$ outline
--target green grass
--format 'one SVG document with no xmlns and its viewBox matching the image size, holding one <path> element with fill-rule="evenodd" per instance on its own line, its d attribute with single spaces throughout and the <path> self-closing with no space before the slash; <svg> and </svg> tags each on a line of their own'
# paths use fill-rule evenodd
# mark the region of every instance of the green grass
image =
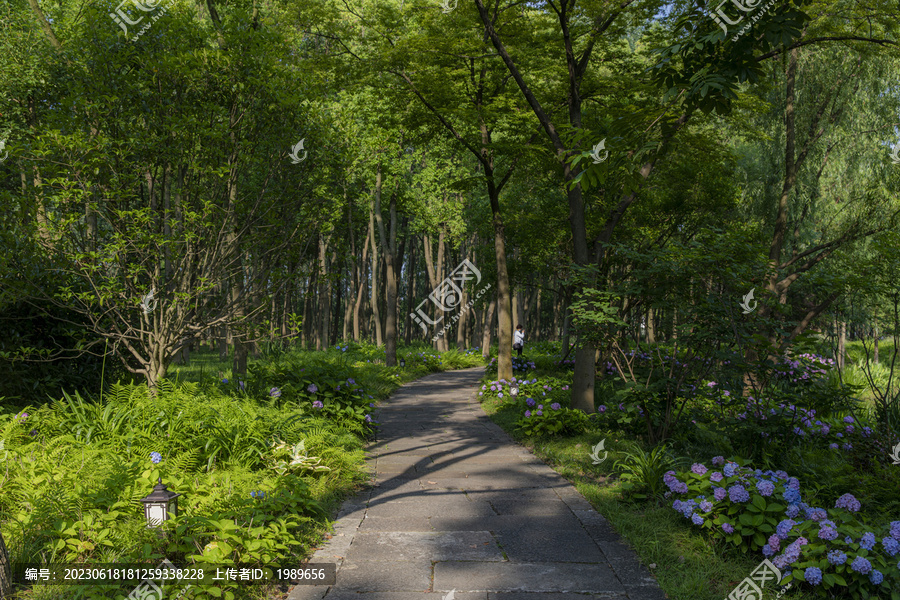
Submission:
<svg viewBox="0 0 900 600">
<path fill-rule="evenodd" d="M 625 498 L 622 483 L 613 467 L 617 460 L 624 458 L 627 447 L 639 441 L 620 432 L 592 432 L 577 436 L 534 440 L 517 437 L 512 426 L 519 416 L 516 407 L 492 396 L 481 404 L 491 419 L 573 484 L 592 505 L 634 549 L 644 565 L 655 575 L 661 588 L 674 600 L 722 600 L 761 563 L 762 556 L 737 552 L 701 535 L 666 504 L 660 504 L 654 501 L 630 501 Z M 598 465 L 593 465 L 589 455 L 593 446 L 604 439 L 608 458 Z M 812 600 L 816 596 L 791 589 L 789 598 L 800 600 Z M 773 586 L 766 591 L 766 598 L 774 598 L 777 588 Z"/>
</svg>

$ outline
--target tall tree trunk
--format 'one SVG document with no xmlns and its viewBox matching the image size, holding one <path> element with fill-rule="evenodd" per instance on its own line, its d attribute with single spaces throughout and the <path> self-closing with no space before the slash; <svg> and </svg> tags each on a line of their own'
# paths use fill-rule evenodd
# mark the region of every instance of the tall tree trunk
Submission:
<svg viewBox="0 0 900 600">
<path fill-rule="evenodd" d="M 318 333 L 316 340 L 316 350 L 322 350 L 330 346 L 329 339 L 329 334 L 332 298 L 330 280 L 328 276 L 328 265 L 327 242 L 321 234 L 319 236 L 319 254 L 318 265 L 319 271 L 318 304 L 319 308 Z"/>
<path fill-rule="evenodd" d="M 838 367 L 842 372 L 845 366 L 846 352 L 847 326 L 846 321 L 842 320 L 840 322 L 840 332 L 838 346 Z"/>
<path fill-rule="evenodd" d="M 491 338 L 494 313 L 496 308 L 497 300 L 497 294 L 491 294 L 491 299 L 486 309 L 486 310 L 483 322 L 482 343 L 482 355 L 486 360 L 490 355 Z"/>
<path fill-rule="evenodd" d="M 368 284 L 366 275 L 368 266 L 367 257 L 372 237 L 374 233 L 371 219 L 366 233 L 366 239 L 363 247 L 361 260 L 357 264 L 357 282 L 358 286 L 356 300 L 353 311 L 353 323 L 354 339 L 357 343 L 361 341 L 360 320 L 360 311 L 364 301 L 364 293 L 367 282 Z"/>
<path fill-rule="evenodd" d="M 656 342 L 655 314 L 654 310 L 651 306 L 647 312 L 647 342 L 650 344 L 655 344 Z"/>
<path fill-rule="evenodd" d="M 411 344 L 412 328 L 412 317 L 413 299 L 416 288 L 416 276 L 417 272 L 416 257 L 416 251 L 417 245 L 410 240 L 409 247 L 409 259 L 407 267 L 407 299 L 406 314 L 404 328 L 404 340 L 407 345 Z"/>
<path fill-rule="evenodd" d="M 374 211 L 374 206 L 370 210 L 370 226 L 373 231 L 371 238 L 372 258 L 372 264 L 371 307 L 373 315 L 376 338 L 376 345 L 380 347 L 383 343 L 382 327 L 380 309 L 378 304 L 379 260 L 377 245 L 374 233 L 374 225 L 375 220 Z"/>
<path fill-rule="evenodd" d="M 391 194 L 389 207 L 390 227 L 386 229 L 381 212 L 382 178 L 382 167 L 379 161 L 376 174 L 375 201 L 374 215 L 378 226 L 379 235 L 384 252 L 385 264 L 385 296 L 386 302 L 385 329 L 386 351 L 386 366 L 396 366 L 397 333 L 398 287 L 395 265 L 397 254 L 397 231 L 396 190 Z"/>
</svg>

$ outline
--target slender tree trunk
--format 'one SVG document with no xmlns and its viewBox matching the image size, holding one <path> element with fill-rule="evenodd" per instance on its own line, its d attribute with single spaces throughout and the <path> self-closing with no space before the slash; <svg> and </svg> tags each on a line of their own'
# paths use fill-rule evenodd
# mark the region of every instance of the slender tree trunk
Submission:
<svg viewBox="0 0 900 600">
<path fill-rule="evenodd" d="M 846 321 L 842 320 L 840 323 L 840 334 L 838 346 L 838 367 L 842 372 L 845 366 L 846 352 L 847 326 Z"/>
<path fill-rule="evenodd" d="M 374 320 L 374 324 L 376 336 L 376 345 L 380 347 L 383 345 L 382 325 L 379 305 L 378 305 L 379 259 L 378 251 L 374 233 L 374 226 L 375 219 L 373 206 L 370 210 L 370 226 L 373 231 L 371 238 L 372 258 L 372 274 L 371 297 L 370 301 Z"/>
<path fill-rule="evenodd" d="M 493 318 L 497 303 L 497 294 L 491 294 L 491 299 L 486 309 L 483 322 L 482 343 L 482 355 L 486 360 L 490 355 L 490 351 L 492 332 Z"/>
<path fill-rule="evenodd" d="M 319 240 L 319 262 L 318 311 L 319 318 L 318 323 L 318 333 L 316 343 L 316 350 L 322 350 L 330 345 L 329 340 L 329 335 L 332 299 L 331 292 L 330 278 L 328 276 L 328 265 L 327 242 L 320 233 Z"/>
<path fill-rule="evenodd" d="M 398 283 L 395 268 L 397 253 L 397 229 L 396 190 L 391 194 L 389 210 L 390 218 L 390 228 L 386 228 L 381 214 L 382 168 L 380 162 L 377 167 L 375 193 L 375 203 L 374 214 L 384 252 L 385 264 L 385 294 L 386 304 L 385 327 L 386 349 L 386 365 L 390 367 L 397 364 L 396 354 L 397 340 Z"/>
<path fill-rule="evenodd" d="M 360 310 L 364 302 L 364 293 L 367 282 L 367 257 L 371 241 L 370 239 L 373 235 L 372 221 L 370 220 L 365 242 L 363 248 L 361 260 L 357 264 L 357 270 L 358 274 L 357 278 L 358 284 L 356 300 L 353 311 L 353 321 L 354 339 L 357 343 L 361 341 L 360 320 Z"/>
<path fill-rule="evenodd" d="M 407 302 L 404 333 L 404 338 L 407 345 L 411 344 L 412 328 L 412 320 L 411 318 L 413 306 L 413 298 L 416 288 L 416 276 L 417 272 L 416 257 L 416 251 L 417 245 L 410 240 L 409 247 L 409 259 L 407 267 Z"/>
</svg>

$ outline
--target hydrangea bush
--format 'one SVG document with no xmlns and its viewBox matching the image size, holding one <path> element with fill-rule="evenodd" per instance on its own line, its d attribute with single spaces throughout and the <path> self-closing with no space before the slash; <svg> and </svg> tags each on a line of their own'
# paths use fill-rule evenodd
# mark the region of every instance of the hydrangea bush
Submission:
<svg viewBox="0 0 900 600">
<path fill-rule="evenodd" d="M 747 467 L 747 461 L 728 461 L 719 456 L 712 459 L 712 468 L 697 462 L 686 472 L 668 471 L 664 477 L 668 498 L 674 498 L 671 506 L 693 524 L 747 552 L 758 551 L 784 573 L 783 584 L 796 580 L 806 583 L 823 597 L 835 586 L 848 590 L 854 598 L 880 597 L 900 600 L 900 521 L 878 526 L 867 524 L 859 514 L 861 503 L 851 494 L 843 494 L 830 509 L 811 506 L 802 501 L 800 481 L 783 471 L 763 471 Z"/>
</svg>

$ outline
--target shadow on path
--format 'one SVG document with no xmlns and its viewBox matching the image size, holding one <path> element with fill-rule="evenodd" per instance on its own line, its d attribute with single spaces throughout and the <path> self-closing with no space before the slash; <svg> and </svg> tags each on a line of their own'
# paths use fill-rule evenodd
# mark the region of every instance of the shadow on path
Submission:
<svg viewBox="0 0 900 600">
<path fill-rule="evenodd" d="M 438 600 L 454 590 L 452 600 L 579 600 L 591 598 L 611 600 L 662 600 L 666 597 L 634 553 L 570 483 L 514 441 L 485 415 L 476 398 L 483 368 L 437 373 L 403 386 L 376 410 L 380 439 L 367 447 L 368 462 L 374 473 L 374 486 L 347 501 L 339 513 L 334 535 L 309 561 L 337 563 L 337 581 L 335 586 L 295 586 L 287 600 Z"/>
</svg>

